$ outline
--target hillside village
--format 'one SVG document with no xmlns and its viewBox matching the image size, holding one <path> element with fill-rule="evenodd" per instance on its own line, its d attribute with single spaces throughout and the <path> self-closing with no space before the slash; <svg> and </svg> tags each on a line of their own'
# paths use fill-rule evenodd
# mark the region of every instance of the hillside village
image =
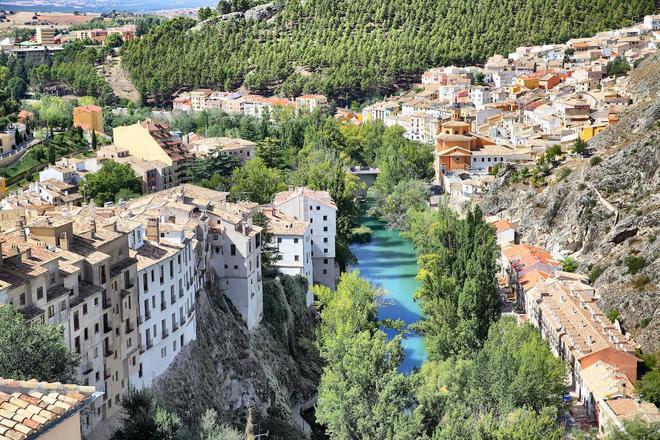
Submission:
<svg viewBox="0 0 660 440">
<path fill-rule="evenodd" d="M 119 416 L 122 395 L 130 389 L 151 388 L 175 361 L 179 353 L 197 340 L 200 293 L 215 285 L 240 314 L 248 331 L 256 333 L 265 318 L 262 257 L 265 247 L 273 247 L 278 255 L 272 265 L 282 274 L 306 277 L 306 307 L 314 311 L 314 284 L 336 289 L 340 274 L 336 245 L 338 205 L 328 192 L 300 186 L 277 192 L 269 204 L 230 200 L 228 193 L 198 186 L 189 173 L 198 161 L 211 157 L 228 156 L 243 166 L 257 157 L 257 144 L 249 140 L 172 131 L 165 117 L 114 127 L 109 137 L 104 126 L 104 107 L 82 104 L 73 110 L 73 125 L 80 128 L 90 145 L 98 139 L 108 140 L 86 155 L 63 156 L 38 171 L 38 180 L 8 192 L 2 177 L 0 208 L 0 304 L 13 304 L 28 322 L 61 324 L 66 345 L 81 356 L 74 389 L 46 383 L 0 380 L 0 438 L 25 439 L 52 428 L 65 410 L 79 413 L 82 437 L 92 436 Z M 576 148 L 617 122 L 634 102 L 625 92 L 626 73 L 647 57 L 656 56 L 660 37 L 660 15 L 652 15 L 637 25 L 559 44 L 519 47 L 512 54 L 491 56 L 484 66 L 438 67 L 426 71 L 411 91 L 366 105 L 361 111 L 336 107 L 326 96 L 312 93 L 290 98 L 200 89 L 182 92 L 173 98 L 172 114 L 214 110 L 260 118 L 288 108 L 295 113 L 330 112 L 344 125 L 380 122 L 386 127 L 401 126 L 404 137 L 432 148 L 434 177 L 428 186 L 437 190 L 429 205 L 446 202 L 460 213 L 479 195 L 487 194 L 499 171 L 509 168 L 543 180 L 538 167 L 549 161 L 548 153 L 587 156 L 591 147 Z M 660 410 L 652 403 L 640 400 L 636 391 L 640 346 L 626 329 L 598 306 L 599 291 L 587 277 L 572 272 L 548 250 L 527 242 L 511 219 L 491 218 L 501 251 L 499 279 L 502 301 L 519 323 L 533 323 L 553 353 L 570 367 L 566 385 L 573 399 L 572 414 L 582 428 L 597 427 L 599 437 L 624 426 L 625 421 L 637 416 L 649 422 L 660 422 Z M 141 197 L 97 205 L 80 191 L 81 182 L 110 162 L 127 164 L 141 183 Z M 31 148 L 30 120 L 35 116 L 23 110 L 15 126 L 0 136 L 3 161 Z M 59 48 L 55 34 L 38 27 L 35 46 L 0 42 L 4 54 L 35 59 Z M 135 37 L 135 28 L 77 31 L 76 38 L 102 40 L 117 32 L 126 40 Z M 49 408 L 29 414 L 28 403 Z M 258 215 L 268 218 L 267 228 L 256 223 Z"/>
</svg>

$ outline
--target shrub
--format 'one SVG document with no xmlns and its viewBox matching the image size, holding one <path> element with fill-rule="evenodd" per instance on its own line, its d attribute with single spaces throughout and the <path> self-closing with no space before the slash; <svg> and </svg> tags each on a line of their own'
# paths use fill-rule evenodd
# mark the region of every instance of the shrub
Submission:
<svg viewBox="0 0 660 440">
<path fill-rule="evenodd" d="M 619 315 L 619 314 L 618 310 L 614 309 L 610 309 L 607 313 L 606 315 L 608 319 L 612 322 L 615 322 Z"/>
<path fill-rule="evenodd" d="M 640 276 L 635 279 L 632 284 L 635 289 L 638 290 L 643 290 L 646 285 L 650 283 L 651 279 L 647 276 Z"/>
<path fill-rule="evenodd" d="M 581 191 L 585 190 L 586 188 L 586 184 L 581 182 L 581 183 L 578 184 L 577 189 Z"/>
<path fill-rule="evenodd" d="M 644 257 L 640 256 L 629 256 L 624 259 L 624 262 L 628 269 L 628 273 L 632 275 L 636 274 L 642 270 L 645 266 L 645 261 Z"/>
<path fill-rule="evenodd" d="M 603 160 L 602 157 L 598 156 L 595 156 L 591 158 L 589 163 L 592 167 L 595 166 L 599 165 L 602 161 Z"/>
<path fill-rule="evenodd" d="M 570 168 L 566 167 L 563 167 L 559 169 L 557 173 L 557 180 L 560 181 L 564 180 L 567 176 L 571 174 L 572 170 Z"/>
<path fill-rule="evenodd" d="M 586 142 L 581 139 L 577 139 L 574 145 L 572 150 L 575 154 L 582 155 L 587 151 L 588 146 Z"/>
<path fill-rule="evenodd" d="M 372 231 L 369 227 L 363 226 L 362 226 L 351 229 L 351 243 L 358 243 L 362 244 L 371 242 L 372 236 Z"/>
<path fill-rule="evenodd" d="M 578 267 L 578 263 L 575 259 L 568 257 L 560 261 L 562 265 L 562 270 L 566 272 L 574 272 L 576 271 Z"/>
<path fill-rule="evenodd" d="M 651 320 L 651 319 L 647 317 L 642 319 L 639 324 L 639 327 L 643 329 L 647 327 Z"/>
<path fill-rule="evenodd" d="M 598 266 L 594 266 L 591 270 L 589 274 L 589 280 L 592 285 L 602 274 L 605 270 L 605 268 Z"/>
</svg>

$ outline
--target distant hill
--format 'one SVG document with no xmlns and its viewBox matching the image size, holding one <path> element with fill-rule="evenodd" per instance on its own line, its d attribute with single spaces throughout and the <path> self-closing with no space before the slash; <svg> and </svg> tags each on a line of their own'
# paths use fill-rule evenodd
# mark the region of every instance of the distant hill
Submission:
<svg viewBox="0 0 660 440">
<path fill-rule="evenodd" d="M 508 53 L 520 45 L 564 41 L 572 37 L 587 36 L 609 28 L 619 28 L 640 21 L 643 15 L 654 12 L 653 0 L 293 0 L 287 0 L 282 11 L 267 20 L 246 20 L 241 13 L 228 14 L 197 31 L 189 31 L 196 23 L 189 19 L 175 19 L 155 29 L 143 39 L 127 46 L 123 58 L 123 65 L 137 88 L 146 96 L 153 96 L 162 101 L 178 88 L 203 86 L 231 89 L 244 85 L 252 91 L 265 93 L 278 91 L 286 95 L 294 95 L 304 91 L 315 91 L 347 100 L 390 93 L 400 84 L 409 84 L 424 69 L 434 65 L 480 63 L 494 53 Z"/>
<path fill-rule="evenodd" d="M 215 6 L 218 1 L 208 0 L 101 0 L 97 1 L 83 0 L 34 1 L 34 5 L 28 5 L 23 0 L 20 5 L 14 5 L 12 0 L 5 2 L 0 2 L 0 9 L 14 11 L 62 12 L 72 12 L 77 11 L 81 12 L 96 13 L 109 12 L 113 10 L 135 12 L 182 8 L 193 8 L 205 6 Z"/>
</svg>

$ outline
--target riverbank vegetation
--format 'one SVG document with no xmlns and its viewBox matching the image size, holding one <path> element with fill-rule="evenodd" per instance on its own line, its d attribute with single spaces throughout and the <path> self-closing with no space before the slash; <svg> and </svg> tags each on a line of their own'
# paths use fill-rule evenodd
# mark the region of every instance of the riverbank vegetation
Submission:
<svg viewBox="0 0 660 440">
<path fill-rule="evenodd" d="M 175 18 L 155 27 L 141 39 L 125 44 L 121 62 L 142 96 L 152 96 L 158 102 L 170 101 L 172 93 L 181 88 L 212 87 L 234 90 L 241 86 L 258 93 L 278 92 L 283 96 L 293 96 L 309 92 L 318 92 L 337 99 L 346 105 L 351 101 L 390 94 L 399 87 L 411 83 L 421 71 L 431 66 L 482 63 L 493 53 L 511 53 L 518 45 L 562 42 L 572 37 L 589 36 L 603 30 L 622 27 L 639 21 L 644 15 L 654 13 L 654 3 L 650 0 L 612 0 L 606 3 L 589 0 L 556 0 L 552 1 L 490 0 L 471 2 L 460 0 L 354 0 L 348 1 L 309 0 L 284 2 L 283 9 L 270 20 L 247 20 L 235 17 L 218 21 L 199 30 L 191 30 L 198 22 L 188 18 Z"/>
</svg>

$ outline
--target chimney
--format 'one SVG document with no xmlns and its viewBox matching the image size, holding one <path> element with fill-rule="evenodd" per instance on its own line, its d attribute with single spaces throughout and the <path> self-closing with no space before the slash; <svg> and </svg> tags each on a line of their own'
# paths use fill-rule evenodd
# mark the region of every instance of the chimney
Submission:
<svg viewBox="0 0 660 440">
<path fill-rule="evenodd" d="M 149 241 L 158 243 L 160 235 L 159 230 L 159 217 L 152 217 L 147 219 L 147 224 L 146 236 Z"/>
<path fill-rule="evenodd" d="M 68 251 L 70 248 L 70 237 L 69 237 L 67 232 L 65 231 L 61 233 L 60 242 L 60 248 L 63 250 Z"/>
<path fill-rule="evenodd" d="M 93 218 L 89 220 L 89 225 L 91 229 L 91 238 L 94 239 L 95 239 L 96 233 L 96 222 Z"/>
</svg>

